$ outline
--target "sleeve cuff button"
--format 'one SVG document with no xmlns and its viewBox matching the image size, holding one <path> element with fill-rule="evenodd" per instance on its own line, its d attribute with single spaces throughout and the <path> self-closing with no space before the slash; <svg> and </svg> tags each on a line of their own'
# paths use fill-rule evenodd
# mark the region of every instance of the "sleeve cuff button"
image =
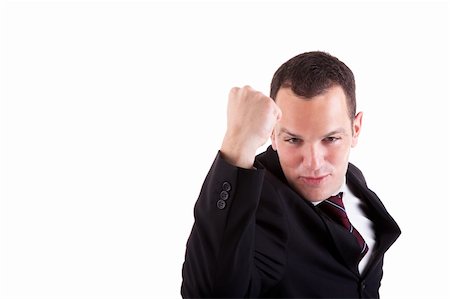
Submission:
<svg viewBox="0 0 450 299">
<path fill-rule="evenodd" d="M 223 200 L 219 200 L 218 199 L 217 204 L 218 209 L 222 209 L 221 210 L 225 208 L 226 206 L 226 202 Z"/>
<path fill-rule="evenodd" d="M 231 190 L 231 184 L 229 182 L 225 181 L 222 185 L 222 189 L 225 191 L 227 191 L 227 192 Z"/>
<path fill-rule="evenodd" d="M 229 197 L 229 193 L 226 191 L 222 191 L 220 194 L 220 199 L 223 200 L 227 200 Z"/>
</svg>

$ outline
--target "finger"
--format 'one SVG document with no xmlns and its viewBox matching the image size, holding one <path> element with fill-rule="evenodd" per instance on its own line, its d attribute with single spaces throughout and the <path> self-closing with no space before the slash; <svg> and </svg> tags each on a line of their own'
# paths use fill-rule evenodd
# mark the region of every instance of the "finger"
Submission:
<svg viewBox="0 0 450 299">
<path fill-rule="evenodd" d="M 230 89 L 229 95 L 233 95 L 239 92 L 240 88 L 238 87 L 234 87 Z"/>
</svg>

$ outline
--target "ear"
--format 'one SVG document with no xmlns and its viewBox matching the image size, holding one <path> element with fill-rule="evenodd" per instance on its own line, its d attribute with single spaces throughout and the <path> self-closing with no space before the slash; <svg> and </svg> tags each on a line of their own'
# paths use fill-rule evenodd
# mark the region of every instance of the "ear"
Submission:
<svg viewBox="0 0 450 299">
<path fill-rule="evenodd" d="M 355 118 L 353 122 L 353 131 L 352 142 L 351 146 L 354 147 L 357 145 L 358 139 L 361 129 L 362 124 L 363 112 L 359 112 L 355 117 Z"/>
<path fill-rule="evenodd" d="M 271 145 L 273 150 L 276 151 L 277 151 L 277 141 L 275 135 L 275 128 L 274 128 L 271 135 L 271 143 L 272 143 Z"/>
</svg>

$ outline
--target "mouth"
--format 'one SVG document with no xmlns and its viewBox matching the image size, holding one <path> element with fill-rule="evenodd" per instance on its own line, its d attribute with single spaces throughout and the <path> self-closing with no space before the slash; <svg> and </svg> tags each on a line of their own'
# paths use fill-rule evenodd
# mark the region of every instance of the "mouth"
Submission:
<svg viewBox="0 0 450 299">
<path fill-rule="evenodd" d="M 307 185 L 313 187 L 317 187 L 323 184 L 329 176 L 329 174 L 326 174 L 328 175 L 314 177 L 302 176 L 299 177 L 299 179 Z"/>
</svg>

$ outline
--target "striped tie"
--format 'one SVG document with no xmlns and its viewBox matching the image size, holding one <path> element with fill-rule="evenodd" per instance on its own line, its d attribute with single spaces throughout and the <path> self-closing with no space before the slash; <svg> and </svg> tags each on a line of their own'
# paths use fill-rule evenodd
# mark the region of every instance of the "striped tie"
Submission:
<svg viewBox="0 0 450 299">
<path fill-rule="evenodd" d="M 324 201 L 318 205 L 322 211 L 323 211 L 331 218 L 335 221 L 343 225 L 348 231 L 354 235 L 361 249 L 361 254 L 360 258 L 362 259 L 367 252 L 368 251 L 368 247 L 366 243 L 358 231 L 353 226 L 350 222 L 346 213 L 342 199 L 343 192 L 338 193 L 340 194 L 335 195 Z"/>
</svg>

